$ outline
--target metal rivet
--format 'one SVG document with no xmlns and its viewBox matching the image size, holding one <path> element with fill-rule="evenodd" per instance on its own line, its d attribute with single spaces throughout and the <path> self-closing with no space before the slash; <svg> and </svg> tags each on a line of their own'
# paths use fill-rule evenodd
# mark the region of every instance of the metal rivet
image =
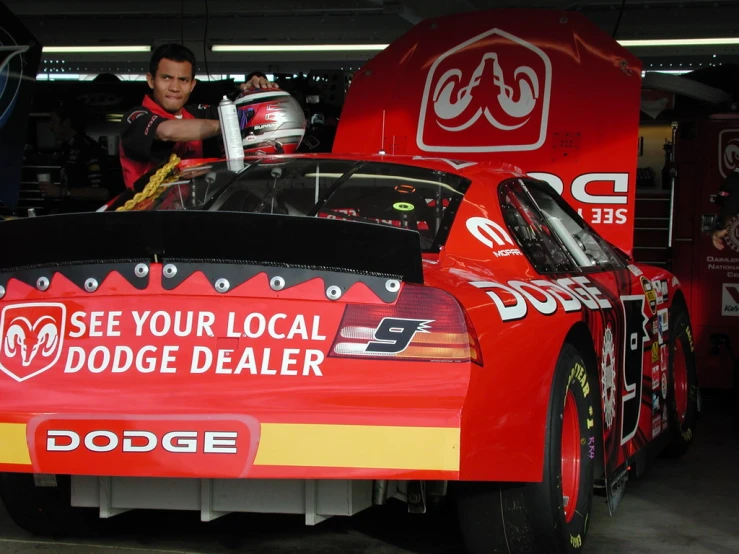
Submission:
<svg viewBox="0 0 739 554">
<path fill-rule="evenodd" d="M 328 298 L 332 300 L 336 300 L 340 298 L 342 294 L 342 291 L 340 287 L 334 285 L 329 287 L 326 291 L 326 294 Z"/>
<path fill-rule="evenodd" d="M 143 278 L 147 276 L 149 271 L 149 266 L 143 263 L 140 263 L 135 266 L 135 275 L 138 277 Z"/>
<path fill-rule="evenodd" d="M 170 278 L 171 278 L 175 276 L 177 272 L 177 267 L 173 264 L 168 264 L 164 266 L 163 272 L 165 277 Z"/>
<path fill-rule="evenodd" d="M 84 282 L 84 287 L 87 292 L 92 292 L 96 291 L 99 285 L 97 280 L 93 278 L 89 278 Z"/>
<path fill-rule="evenodd" d="M 42 276 L 37 279 L 36 286 L 38 290 L 44 291 L 48 289 L 50 285 L 50 282 L 48 278 Z"/>
<path fill-rule="evenodd" d="M 224 278 L 219 278 L 215 283 L 215 287 L 217 291 L 223 293 L 228 291 L 230 287 L 230 284 L 228 280 Z"/>
<path fill-rule="evenodd" d="M 562 24 L 566 24 L 568 22 L 568 18 L 566 17 L 561 17 L 559 21 Z"/>
<path fill-rule="evenodd" d="M 4 297 L 5 293 L 5 289 L 4 287 L 0 285 L 0 298 Z"/>
<path fill-rule="evenodd" d="M 387 291 L 393 293 L 398 292 L 400 288 L 400 281 L 392 279 L 388 279 L 390 280 L 387 280 L 385 286 Z"/>
<path fill-rule="evenodd" d="M 282 290 L 285 286 L 286 284 L 284 278 L 283 278 L 279 276 L 274 276 L 270 281 L 270 286 L 273 290 L 277 291 Z"/>
</svg>

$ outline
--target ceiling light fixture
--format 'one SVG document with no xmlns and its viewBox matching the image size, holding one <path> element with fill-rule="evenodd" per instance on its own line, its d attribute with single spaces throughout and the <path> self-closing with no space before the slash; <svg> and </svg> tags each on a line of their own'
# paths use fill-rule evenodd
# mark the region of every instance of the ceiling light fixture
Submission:
<svg viewBox="0 0 739 554">
<path fill-rule="evenodd" d="M 618 41 L 623 47 L 649 47 L 672 46 L 693 46 L 716 45 L 739 45 L 739 38 L 695 38 L 691 39 L 659 39 L 637 40 L 624 40 Z"/>
<path fill-rule="evenodd" d="M 238 45 L 223 44 L 219 45 L 213 45 L 210 49 L 214 52 L 303 52 L 307 51 L 314 52 L 347 52 L 370 51 L 378 51 L 383 50 L 389 46 L 388 44 L 312 44 L 278 45 L 274 44 L 254 45 Z"/>
<path fill-rule="evenodd" d="M 129 46 L 43 46 L 43 53 L 123 53 L 146 52 L 151 52 L 151 45 L 131 45 Z"/>
</svg>

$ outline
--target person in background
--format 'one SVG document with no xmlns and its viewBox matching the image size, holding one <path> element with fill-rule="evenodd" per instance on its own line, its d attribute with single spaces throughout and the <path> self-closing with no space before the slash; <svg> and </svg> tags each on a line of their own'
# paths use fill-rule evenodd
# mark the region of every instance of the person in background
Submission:
<svg viewBox="0 0 739 554">
<path fill-rule="evenodd" d="M 195 75 L 196 62 L 194 53 L 183 45 L 170 43 L 158 47 L 151 56 L 147 83 L 151 92 L 144 97 L 142 104 L 124 113 L 121 123 L 120 159 L 126 188 L 139 189 L 146 183 L 136 183 L 147 175 L 155 168 L 168 160 L 172 153 L 183 159 L 204 157 L 203 142 L 220 135 L 217 105 L 186 105 L 197 82 Z M 279 88 L 273 83 L 269 82 L 263 74 L 251 74 L 249 80 L 241 85 L 242 92 L 257 88 L 262 89 Z"/>
<path fill-rule="evenodd" d="M 61 148 L 61 156 L 60 183 L 44 182 L 39 183 L 39 188 L 43 197 L 50 200 L 60 200 L 49 210 L 53 213 L 62 213 L 95 211 L 109 199 L 110 193 L 103 180 L 107 163 L 107 154 L 97 142 L 85 134 L 85 119 L 83 109 L 71 102 L 57 104 L 52 110 L 49 127 Z"/>
<path fill-rule="evenodd" d="M 721 186 L 716 198 L 716 202 L 721 208 L 717 228 L 712 234 L 712 242 L 715 248 L 722 251 L 725 247 L 725 240 L 729 231 L 728 226 L 731 219 L 735 216 L 739 215 L 739 170 L 734 169 L 725 179 Z"/>
</svg>

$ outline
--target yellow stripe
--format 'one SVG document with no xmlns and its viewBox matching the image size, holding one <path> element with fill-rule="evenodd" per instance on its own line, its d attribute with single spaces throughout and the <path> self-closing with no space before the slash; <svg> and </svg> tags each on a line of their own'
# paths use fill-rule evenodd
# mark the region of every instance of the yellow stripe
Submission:
<svg viewBox="0 0 739 554">
<path fill-rule="evenodd" d="M 261 435 L 255 465 L 356 468 L 459 471 L 460 428 L 407 427 L 304 424 L 272 424 L 261 424 Z"/>
<path fill-rule="evenodd" d="M 26 425 L 17 423 L 0 423 L 0 463 L 9 464 L 21 464 L 30 465 L 31 461 L 26 439 Z"/>
</svg>

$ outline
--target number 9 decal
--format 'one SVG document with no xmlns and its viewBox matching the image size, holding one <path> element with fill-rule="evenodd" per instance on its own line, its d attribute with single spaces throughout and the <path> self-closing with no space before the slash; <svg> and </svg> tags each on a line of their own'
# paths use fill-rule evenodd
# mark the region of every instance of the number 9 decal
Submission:
<svg viewBox="0 0 739 554">
<path fill-rule="evenodd" d="M 621 446 L 629 441 L 637 432 L 641 407 L 642 386 L 645 345 L 649 339 L 647 328 L 648 318 L 644 315 L 645 301 L 644 295 L 634 295 L 632 296 L 622 296 L 621 301 L 624 308 L 624 352 L 622 358 L 622 368 L 623 384 L 622 409 Z"/>
</svg>

